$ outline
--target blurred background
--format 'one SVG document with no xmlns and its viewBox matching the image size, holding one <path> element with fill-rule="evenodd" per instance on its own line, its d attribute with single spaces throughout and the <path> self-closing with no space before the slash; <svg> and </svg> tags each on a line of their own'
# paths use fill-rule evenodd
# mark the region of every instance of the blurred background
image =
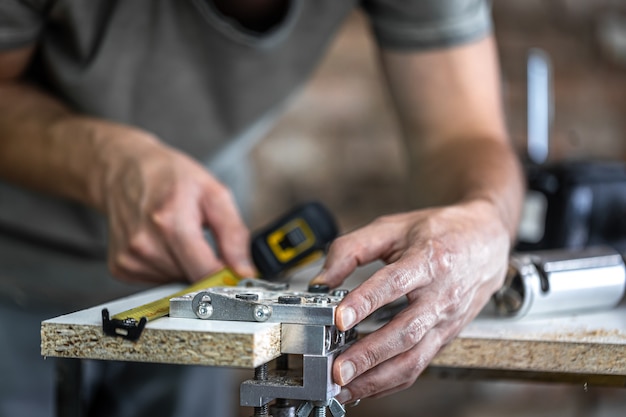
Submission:
<svg viewBox="0 0 626 417">
<path fill-rule="evenodd" d="M 253 160 L 256 169 L 253 226 L 263 224 L 300 201 L 316 198 L 322 201 L 335 213 L 344 232 L 369 222 L 379 215 L 406 209 L 405 164 L 399 132 L 377 65 L 375 50 L 364 17 L 356 12 L 346 24 L 308 85 L 289 105 L 287 111 L 265 139 L 254 149 Z M 538 47 L 549 53 L 553 65 L 554 115 L 549 160 L 584 158 L 626 160 L 626 0 L 494 0 L 493 13 L 501 63 L 504 97 L 511 137 L 521 157 L 526 155 L 527 121 L 526 64 L 529 48 Z M 350 416 L 484 416 L 622 416 L 626 407 L 626 390 L 553 384 L 534 384 L 513 382 L 461 381 L 424 377 L 407 391 L 383 399 L 363 401 L 359 407 L 349 411 Z"/>
</svg>

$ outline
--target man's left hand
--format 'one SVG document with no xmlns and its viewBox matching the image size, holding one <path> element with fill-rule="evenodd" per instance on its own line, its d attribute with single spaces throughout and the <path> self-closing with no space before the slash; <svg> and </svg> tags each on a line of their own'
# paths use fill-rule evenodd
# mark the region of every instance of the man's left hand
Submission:
<svg viewBox="0 0 626 417">
<path fill-rule="evenodd" d="M 362 228 L 338 238 L 331 246 L 322 273 L 312 281 L 337 287 L 359 266 L 380 259 L 387 264 L 345 297 L 336 312 L 337 327 L 342 330 L 350 329 L 379 308 L 403 296 L 408 297 L 408 306 L 383 327 L 354 344 L 336 359 L 333 366 L 333 379 L 343 387 L 338 399 L 344 403 L 367 397 L 379 397 L 410 387 L 444 345 L 450 341 L 480 312 L 491 296 L 502 284 L 507 266 L 511 237 L 492 203 L 485 200 L 474 200 L 456 205 L 415 211 L 382 217 Z"/>
</svg>

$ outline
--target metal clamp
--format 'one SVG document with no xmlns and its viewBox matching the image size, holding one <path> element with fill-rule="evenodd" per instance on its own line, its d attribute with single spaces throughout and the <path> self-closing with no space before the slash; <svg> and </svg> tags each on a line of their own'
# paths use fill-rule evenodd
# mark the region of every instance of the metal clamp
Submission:
<svg viewBox="0 0 626 417">
<path fill-rule="evenodd" d="M 267 364 L 263 365 L 256 378 L 242 383 L 240 393 L 240 405 L 255 408 L 255 417 L 269 417 L 269 403 L 275 400 L 282 407 L 280 413 L 286 416 L 308 417 L 313 410 L 317 416 L 325 415 L 327 408 L 334 417 L 345 417 L 345 408 L 334 398 L 341 390 L 332 380 L 332 365 L 335 357 L 356 340 L 356 330 L 340 331 L 335 324 L 335 310 L 346 294 L 347 290 L 336 290 L 330 293 L 286 291 L 275 291 L 257 287 L 246 288 L 234 287 L 216 287 L 170 299 L 170 316 L 177 317 L 215 320 L 281 323 L 281 353 L 285 358 L 289 355 L 302 355 L 302 368 L 297 370 L 280 367 L 273 373 L 267 372 Z M 284 400 L 294 400 L 300 404 L 296 411 L 296 405 L 283 406 L 294 402 Z"/>
</svg>

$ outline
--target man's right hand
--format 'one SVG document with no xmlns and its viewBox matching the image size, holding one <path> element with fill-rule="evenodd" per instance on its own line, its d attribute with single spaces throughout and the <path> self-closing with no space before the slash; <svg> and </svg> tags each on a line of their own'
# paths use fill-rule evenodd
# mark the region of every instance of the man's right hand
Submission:
<svg viewBox="0 0 626 417">
<path fill-rule="evenodd" d="M 109 223 L 109 241 L 108 264 L 113 275 L 123 280 L 154 282 L 159 283 L 177 279 L 195 281 L 226 266 L 230 266 L 242 276 L 253 276 L 255 271 L 250 260 L 249 247 L 249 232 L 241 219 L 230 191 L 199 164 L 187 156 L 163 144 L 145 132 L 124 126 L 107 124 L 106 134 L 116 136 L 103 142 L 100 159 L 102 163 L 98 206 L 107 215 Z M 204 228 L 211 229 L 220 253 L 215 253 L 205 239 Z"/>
<path fill-rule="evenodd" d="M 109 266 L 113 274 L 122 280 L 160 283 L 175 280 L 195 281 L 227 265 L 243 276 L 252 276 L 255 272 L 249 256 L 249 233 L 241 219 L 229 190 L 192 159 L 165 145 L 148 133 L 139 129 L 77 114 L 58 99 L 26 82 L 23 77 L 35 50 L 35 44 L 15 50 L 0 52 L 0 177 L 17 185 L 69 198 L 100 209 L 109 219 Z M 213 231 L 219 254 L 215 254 L 205 239 L 204 228 Z"/>
</svg>

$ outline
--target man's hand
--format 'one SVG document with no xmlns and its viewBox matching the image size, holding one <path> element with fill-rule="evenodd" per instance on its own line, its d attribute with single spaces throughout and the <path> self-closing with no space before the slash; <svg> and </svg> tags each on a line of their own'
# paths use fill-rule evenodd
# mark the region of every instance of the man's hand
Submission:
<svg viewBox="0 0 626 417">
<path fill-rule="evenodd" d="M 61 102 L 43 91 L 21 80 L 36 46 L 32 45 L 17 50 L 0 53 L 0 177 L 22 186 L 66 197 L 97 208 L 107 216 L 109 221 L 109 267 L 119 279 L 160 283 L 175 280 L 196 280 L 227 265 L 243 276 L 255 274 L 248 251 L 249 232 L 242 221 L 229 191 L 194 160 L 163 144 L 143 130 L 77 114 Z M 204 227 L 212 231 L 220 253 L 215 255 L 204 238 Z"/>
<path fill-rule="evenodd" d="M 240 217 L 230 191 L 193 160 L 185 155 L 160 143 L 144 132 L 123 126 L 107 125 L 105 135 L 116 135 L 123 140 L 113 139 L 103 145 L 104 174 L 101 180 L 100 207 L 109 219 L 109 267 L 114 275 L 125 280 L 156 282 L 165 282 L 174 279 L 197 280 L 228 265 L 244 276 L 255 275 L 249 253 L 249 232 Z M 212 231 L 219 250 L 219 256 L 214 254 L 203 233 L 205 227 Z"/>
<path fill-rule="evenodd" d="M 379 218 L 367 226 L 339 238 L 331 246 L 323 270 L 313 282 L 337 286 L 359 266 L 379 259 L 388 264 L 346 296 L 336 311 L 337 325 L 342 330 L 350 329 L 379 308 L 403 296 L 407 297 L 409 306 L 382 328 L 357 342 L 338 357 L 333 364 L 333 379 L 344 388 L 337 398 L 343 403 L 366 397 L 386 395 L 410 386 L 442 347 L 458 334 L 463 327 L 477 315 L 494 291 L 501 286 L 507 266 L 510 237 L 507 229 L 498 218 L 498 210 L 490 203 L 482 199 L 453 206 L 422 210 Z"/>
</svg>

